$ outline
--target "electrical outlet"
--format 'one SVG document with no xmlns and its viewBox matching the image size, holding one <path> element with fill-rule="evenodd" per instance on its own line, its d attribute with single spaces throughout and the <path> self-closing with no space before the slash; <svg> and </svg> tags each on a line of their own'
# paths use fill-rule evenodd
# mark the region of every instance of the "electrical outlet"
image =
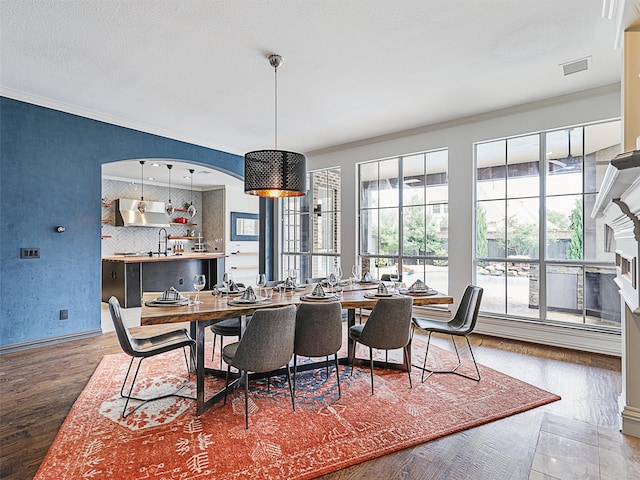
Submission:
<svg viewBox="0 0 640 480">
<path fill-rule="evenodd" d="M 180 278 L 178 283 L 180 284 L 178 285 L 182 285 L 184 284 L 184 280 L 181 278 Z"/>
<path fill-rule="evenodd" d="M 39 258 L 40 258 L 40 252 L 39 248 L 21 248 L 20 253 L 20 258 L 26 259 Z"/>
<path fill-rule="evenodd" d="M 63 309 L 59 311 L 59 319 L 62 320 L 67 320 L 69 317 L 69 312 L 67 309 Z"/>
</svg>

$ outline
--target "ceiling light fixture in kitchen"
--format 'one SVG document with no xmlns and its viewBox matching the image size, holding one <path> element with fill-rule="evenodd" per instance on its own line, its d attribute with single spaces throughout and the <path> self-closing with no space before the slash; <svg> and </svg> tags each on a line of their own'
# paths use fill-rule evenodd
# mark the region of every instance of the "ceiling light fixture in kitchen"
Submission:
<svg viewBox="0 0 640 480">
<path fill-rule="evenodd" d="M 169 198 L 168 202 L 165 207 L 165 212 L 166 210 L 167 215 L 172 216 L 175 210 L 175 209 L 171 201 L 171 170 L 173 166 L 172 164 L 167 164 L 167 167 L 169 171 Z"/>
<path fill-rule="evenodd" d="M 193 196 L 193 177 L 194 169 L 189 169 L 189 171 L 191 175 L 191 198 L 190 205 L 188 208 L 187 212 L 192 219 L 196 214 L 197 212 L 192 200 Z"/>
<path fill-rule="evenodd" d="M 139 162 L 141 166 L 141 199 L 137 207 L 138 211 L 142 214 L 144 214 L 146 210 L 146 204 L 144 201 L 144 166 L 145 162 L 144 160 L 140 160 Z"/>
<path fill-rule="evenodd" d="M 246 194 L 267 197 L 289 197 L 302 196 L 306 194 L 306 157 L 302 154 L 278 149 L 277 139 L 277 69 L 282 63 L 282 57 L 278 55 L 269 55 L 269 64 L 274 67 L 275 81 L 275 149 L 260 150 L 249 152 L 244 155 L 244 189 Z"/>
</svg>

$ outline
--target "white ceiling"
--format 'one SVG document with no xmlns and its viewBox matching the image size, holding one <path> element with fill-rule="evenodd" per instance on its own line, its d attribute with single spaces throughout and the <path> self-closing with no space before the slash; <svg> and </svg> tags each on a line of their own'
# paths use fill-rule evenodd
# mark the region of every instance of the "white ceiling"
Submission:
<svg viewBox="0 0 640 480">
<path fill-rule="evenodd" d="M 274 72 L 266 57 L 276 52 L 285 58 L 278 72 L 278 147 L 308 153 L 322 149 L 619 82 L 622 49 L 613 49 L 617 34 L 640 15 L 640 0 L 333 0 L 311 1 L 281 0 L 109 0 L 0 0 L 0 91 L 2 95 L 238 154 L 254 149 L 274 147 Z M 564 77 L 561 64 L 589 57 L 589 70 Z"/>
</svg>

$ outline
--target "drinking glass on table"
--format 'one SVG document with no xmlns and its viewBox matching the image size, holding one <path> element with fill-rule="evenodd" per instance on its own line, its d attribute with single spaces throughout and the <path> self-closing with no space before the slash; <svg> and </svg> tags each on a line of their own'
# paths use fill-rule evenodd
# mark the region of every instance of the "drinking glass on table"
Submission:
<svg viewBox="0 0 640 480">
<path fill-rule="evenodd" d="M 400 278 L 399 274 L 397 270 L 395 270 L 390 273 L 390 281 L 394 282 L 393 283 L 393 287 L 396 288 L 397 286 L 397 282 L 399 282 L 399 278 Z"/>
<path fill-rule="evenodd" d="M 338 282 L 338 280 L 335 273 L 333 272 L 331 272 L 328 277 L 327 280 L 332 289 L 332 293 L 335 293 L 335 287 Z"/>
<path fill-rule="evenodd" d="M 200 300 L 200 291 L 203 290 L 206 284 L 206 277 L 203 273 L 198 275 L 194 275 L 193 281 L 193 285 L 196 290 L 197 290 L 196 299 L 194 303 L 195 304 L 200 304 L 204 303 Z"/>
<path fill-rule="evenodd" d="M 232 273 L 226 271 L 223 275 L 223 285 L 225 289 L 226 296 L 228 299 L 229 295 L 229 291 L 230 285 L 233 279 Z"/>
<path fill-rule="evenodd" d="M 256 285 L 259 289 L 259 293 L 262 297 L 263 295 L 263 290 L 266 285 L 266 275 L 263 273 L 259 273 L 261 274 L 256 275 Z"/>
<path fill-rule="evenodd" d="M 360 265 L 356 264 L 355 263 L 352 267 L 351 271 L 352 273 L 352 279 L 355 283 L 355 281 L 359 281 L 361 277 L 361 269 Z"/>
<path fill-rule="evenodd" d="M 292 269 L 289 271 L 289 275 L 295 287 L 297 284 L 298 270 L 294 269 Z"/>
</svg>

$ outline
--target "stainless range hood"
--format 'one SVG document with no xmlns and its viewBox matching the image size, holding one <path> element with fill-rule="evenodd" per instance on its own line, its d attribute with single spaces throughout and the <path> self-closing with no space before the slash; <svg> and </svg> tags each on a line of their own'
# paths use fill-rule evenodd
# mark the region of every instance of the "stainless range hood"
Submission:
<svg viewBox="0 0 640 480">
<path fill-rule="evenodd" d="M 139 201 L 138 199 L 116 199 L 114 203 L 115 213 L 115 226 L 161 227 L 169 227 L 170 220 L 165 211 L 165 206 L 164 202 L 159 202 L 145 201 L 146 205 L 145 213 L 140 213 L 137 208 Z"/>
</svg>

